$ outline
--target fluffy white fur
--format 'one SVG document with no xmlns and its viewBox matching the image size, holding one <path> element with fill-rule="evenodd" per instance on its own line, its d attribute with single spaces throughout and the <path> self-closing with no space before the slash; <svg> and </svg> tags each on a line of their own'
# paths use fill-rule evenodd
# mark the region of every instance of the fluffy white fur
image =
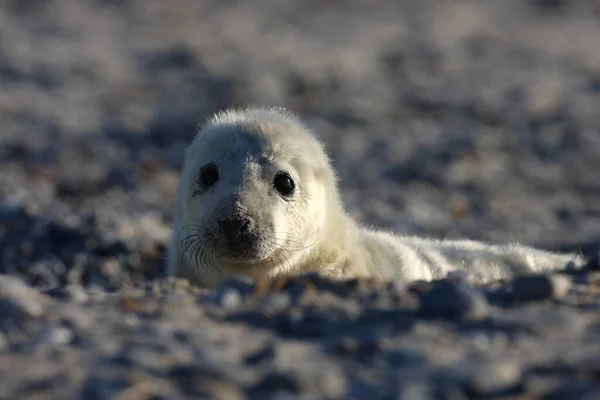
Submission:
<svg viewBox="0 0 600 400">
<path fill-rule="evenodd" d="M 260 279 L 313 272 L 318 272 L 333 278 L 355 278 L 398 279 L 403 281 L 428 280 L 446 277 L 450 271 L 465 270 L 476 282 L 487 282 L 512 276 L 563 268 L 570 262 L 580 265 L 584 262 L 579 255 L 553 253 L 515 244 L 496 246 L 469 240 L 451 241 L 397 235 L 361 227 L 344 212 L 335 175 L 321 144 L 295 116 L 285 110 L 274 108 L 253 108 L 244 110 L 230 110 L 216 114 L 198 133 L 186 153 L 174 215 L 173 236 L 169 252 L 168 270 L 171 275 L 187 278 L 194 284 L 204 287 L 213 287 L 225 278 L 241 274 Z M 217 219 L 233 215 L 250 215 L 257 221 L 256 234 L 260 240 L 250 254 L 240 258 L 226 256 L 222 247 L 223 236 L 219 233 Z M 292 199 L 284 199 L 275 192 L 272 182 L 278 171 L 288 171 L 297 186 Z M 208 189 L 199 190 L 198 175 L 202 167 L 213 162 L 219 170 L 219 181 Z"/>
</svg>

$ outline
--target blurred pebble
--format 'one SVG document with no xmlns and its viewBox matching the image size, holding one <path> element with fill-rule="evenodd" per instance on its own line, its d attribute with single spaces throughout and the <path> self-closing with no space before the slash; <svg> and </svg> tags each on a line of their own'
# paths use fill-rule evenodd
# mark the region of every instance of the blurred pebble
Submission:
<svg viewBox="0 0 600 400">
<path fill-rule="evenodd" d="M 84 195 L 88 196 L 94 194 L 103 189 L 108 182 L 108 168 L 103 165 L 97 165 L 91 164 L 86 168 L 72 168 L 64 170 L 58 178 L 56 182 L 56 189 L 58 196 L 80 196 Z"/>
<path fill-rule="evenodd" d="M 554 390 L 543 398 L 550 400 L 569 400 L 573 399 L 582 400 L 595 400 L 600 399 L 600 389 L 597 383 L 575 378 L 569 382 L 562 385 Z"/>
<path fill-rule="evenodd" d="M 504 360 L 495 360 L 491 361 L 487 361 L 482 364 L 478 364 L 474 366 L 467 381 L 467 390 L 477 396 L 494 396 L 508 392 L 518 386 L 521 380 L 522 372 L 520 365 L 513 361 Z"/>
<path fill-rule="evenodd" d="M 433 288 L 433 283 L 428 281 L 415 281 L 410 283 L 408 287 L 408 291 L 417 295 L 421 295 L 426 293 L 431 290 L 432 286 Z"/>
<path fill-rule="evenodd" d="M 46 294 L 50 296 L 55 298 L 62 299 L 74 302 L 78 304 L 84 303 L 88 300 L 88 296 L 84 288 L 77 284 L 71 284 L 55 288 L 54 288 L 44 292 Z"/>
<path fill-rule="evenodd" d="M 238 277 L 233 277 L 225 280 L 217 287 L 207 293 L 203 300 L 212 303 L 216 303 L 227 308 L 234 308 L 238 306 L 243 302 L 244 298 L 248 297 L 254 293 L 254 281 L 250 278 L 240 276 Z"/>
<path fill-rule="evenodd" d="M 272 312 L 279 312 L 283 311 L 289 307 L 292 302 L 290 294 L 286 292 L 281 292 L 277 293 L 273 293 L 261 299 L 261 303 L 269 307 Z"/>
<path fill-rule="evenodd" d="M 32 288 L 27 285 L 20 279 L 12 276 L 0 275 L 0 321 L 7 318 L 14 318 L 18 319 L 29 318 L 38 318 L 42 316 L 44 312 L 43 296 Z"/>
<path fill-rule="evenodd" d="M 231 379 L 214 366 L 210 365 L 207 366 L 199 365 L 197 366 L 176 366 L 171 369 L 168 375 L 171 381 L 176 381 L 183 392 L 191 394 L 195 398 L 208 398 L 220 400 L 231 400 L 244 399 L 245 397 L 238 385 Z"/>
<path fill-rule="evenodd" d="M 408 382 L 401 387 L 398 391 L 397 399 L 410 400 L 420 400 L 433 399 L 433 395 L 431 392 L 431 387 L 425 382 Z"/>
<path fill-rule="evenodd" d="M 242 301 L 242 298 L 240 294 L 236 289 L 226 288 L 220 291 L 220 295 L 219 304 L 227 308 L 234 308 L 240 305 Z"/>
<path fill-rule="evenodd" d="M 65 327 L 59 326 L 53 326 L 51 325 L 43 330 L 36 345 L 40 346 L 47 345 L 62 345 L 70 343 L 74 337 L 73 332 L 69 329 Z"/>
<path fill-rule="evenodd" d="M 89 299 L 91 299 L 97 301 L 101 301 L 106 298 L 107 293 L 103 286 L 101 284 L 95 283 L 91 283 L 87 288 L 87 292 Z"/>
<path fill-rule="evenodd" d="M 255 365 L 267 362 L 273 361 L 275 357 L 275 348 L 271 345 L 267 345 L 255 352 L 249 355 L 245 359 L 245 363 L 248 365 Z"/>
<path fill-rule="evenodd" d="M 229 278 L 223 281 L 219 286 L 223 288 L 228 288 L 235 289 L 241 295 L 245 297 L 253 294 L 255 289 L 254 279 L 244 276 L 237 276 L 235 277 Z"/>
<path fill-rule="evenodd" d="M 515 301 L 527 301 L 553 299 L 560 299 L 565 297 L 568 293 L 572 285 L 571 279 L 563 275 L 532 275 L 516 277 L 513 282 L 513 289 L 512 296 Z"/>
<path fill-rule="evenodd" d="M 591 271 L 600 271 L 600 251 L 596 253 L 596 254 L 589 258 L 583 268 L 586 270 Z"/>
<path fill-rule="evenodd" d="M 453 319 L 480 319 L 486 317 L 488 313 L 488 304 L 484 295 L 476 290 L 463 285 L 450 282 L 442 282 L 420 297 L 420 314 L 425 317 L 437 317 Z"/>
<path fill-rule="evenodd" d="M 250 390 L 250 398 L 259 398 L 267 396 L 270 393 L 274 393 L 278 392 L 282 393 L 299 393 L 301 390 L 301 385 L 297 377 L 291 374 L 273 371 L 265 376 L 261 381 Z"/>
</svg>

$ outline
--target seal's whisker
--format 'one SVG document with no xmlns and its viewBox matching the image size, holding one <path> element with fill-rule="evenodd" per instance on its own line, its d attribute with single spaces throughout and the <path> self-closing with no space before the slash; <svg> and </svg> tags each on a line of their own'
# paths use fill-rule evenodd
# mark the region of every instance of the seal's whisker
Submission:
<svg viewBox="0 0 600 400">
<path fill-rule="evenodd" d="M 305 245 L 297 241 L 287 239 L 278 239 L 280 238 L 266 236 L 263 239 L 272 241 L 271 243 L 277 246 L 285 246 L 286 249 L 290 251 L 301 251 L 309 248 L 315 245 L 318 241 L 318 239 L 311 243 L 312 244 Z M 290 247 L 289 244 L 294 244 L 298 247 Z M 277 241 L 282 240 L 282 242 Z"/>
</svg>

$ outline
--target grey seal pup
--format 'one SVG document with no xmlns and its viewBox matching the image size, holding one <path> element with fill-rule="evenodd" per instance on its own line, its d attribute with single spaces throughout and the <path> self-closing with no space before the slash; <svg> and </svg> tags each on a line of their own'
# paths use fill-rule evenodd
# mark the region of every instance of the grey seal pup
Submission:
<svg viewBox="0 0 600 400">
<path fill-rule="evenodd" d="M 295 114 L 280 108 L 247 108 L 222 111 L 213 116 L 199 131 L 186 151 L 175 207 L 172 238 L 168 252 L 167 270 L 170 275 L 185 278 L 199 287 L 214 287 L 227 278 L 237 275 L 245 275 L 260 280 L 316 272 L 335 279 L 366 278 L 408 281 L 444 278 L 453 271 L 464 271 L 472 281 L 480 283 L 507 278 L 516 274 L 527 274 L 564 268 L 570 262 L 580 266 L 585 261 L 578 254 L 560 254 L 516 244 L 496 245 L 470 240 L 442 240 L 401 235 L 371 229 L 360 225 L 347 215 L 342 204 L 336 176 L 322 144 Z"/>
</svg>

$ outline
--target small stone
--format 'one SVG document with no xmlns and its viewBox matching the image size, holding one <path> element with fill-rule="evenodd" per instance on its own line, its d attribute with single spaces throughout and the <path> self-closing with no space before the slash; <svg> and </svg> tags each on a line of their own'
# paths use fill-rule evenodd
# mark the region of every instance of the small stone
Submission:
<svg viewBox="0 0 600 400">
<path fill-rule="evenodd" d="M 274 371 L 270 373 L 254 387 L 250 391 L 251 398 L 266 398 L 269 393 L 299 393 L 301 390 L 301 385 L 297 377 L 289 373 L 277 372 Z"/>
<path fill-rule="evenodd" d="M 398 394 L 397 399 L 415 400 L 424 399 L 430 399 L 434 398 L 433 393 L 432 394 L 433 389 L 428 385 L 424 382 L 408 382 L 398 389 Z"/>
<path fill-rule="evenodd" d="M 43 331 L 39 341 L 38 345 L 45 345 L 49 344 L 52 345 L 62 345 L 67 344 L 71 342 L 74 336 L 72 331 L 66 327 L 54 326 L 50 326 Z"/>
<path fill-rule="evenodd" d="M 91 283 L 87 288 L 87 292 L 89 299 L 96 301 L 101 301 L 105 299 L 107 295 L 107 293 L 103 286 L 97 283 Z"/>
<path fill-rule="evenodd" d="M 103 165 L 94 165 L 84 169 L 71 168 L 67 169 L 70 173 L 65 173 L 58 177 L 56 184 L 56 190 L 58 195 L 62 197 L 71 196 L 91 195 L 103 189 L 108 184 L 108 168 Z"/>
<path fill-rule="evenodd" d="M 8 347 L 8 340 L 5 335 L 1 332 L 0 333 L 0 352 L 1 352 Z"/>
<path fill-rule="evenodd" d="M 70 284 L 54 288 L 45 292 L 44 293 L 52 297 L 60 299 L 65 299 L 73 302 L 79 304 L 85 303 L 88 299 L 88 295 L 83 287 L 77 284 Z"/>
<path fill-rule="evenodd" d="M 487 300 L 483 294 L 476 290 L 463 285 L 450 282 L 442 282 L 420 297 L 420 314 L 424 317 L 434 317 L 456 319 L 481 319 L 488 315 L 488 305 Z"/>
<path fill-rule="evenodd" d="M 408 287 L 408 291 L 412 293 L 417 295 L 421 295 L 426 293 L 432 289 L 433 285 L 431 282 L 427 281 L 419 280 L 420 281 L 415 281 L 411 283 Z"/>
<path fill-rule="evenodd" d="M 211 365 L 199 365 L 195 366 L 176 366 L 171 369 L 168 374 L 169 380 L 175 383 L 183 393 L 189 393 L 195 398 L 206 398 L 234 400 L 245 398 L 238 384 L 229 376 L 222 371 Z"/>
<path fill-rule="evenodd" d="M 513 361 L 501 360 L 489 361 L 474 366 L 470 371 L 470 376 L 467 380 L 467 387 L 468 391 L 477 396 L 481 396 L 485 395 L 490 396 L 499 395 L 508 392 L 518 386 L 521 380 L 522 372 L 520 365 Z"/>
<path fill-rule="evenodd" d="M 219 287 L 224 288 L 228 288 L 236 290 L 242 297 L 248 296 L 253 294 L 255 289 L 255 284 L 253 279 L 249 277 L 243 276 L 237 276 L 224 280 Z"/>
<path fill-rule="evenodd" d="M 530 275 L 517 277 L 513 282 L 512 298 L 517 301 L 530 301 L 552 299 L 560 299 L 565 297 L 568 293 L 572 285 L 572 281 L 567 276 L 561 275 Z"/>
<path fill-rule="evenodd" d="M 245 363 L 252 366 L 264 363 L 273 361 L 275 357 L 275 350 L 273 346 L 268 345 L 249 355 L 245 359 Z"/>
<path fill-rule="evenodd" d="M 207 292 L 203 300 L 209 303 L 215 303 L 228 308 L 232 308 L 236 307 L 242 303 L 244 299 L 250 296 L 254 293 L 254 288 L 255 288 L 253 280 L 250 278 L 240 276 L 238 277 L 233 277 L 225 280 L 216 288 Z"/>
<path fill-rule="evenodd" d="M 564 271 L 564 272 L 569 273 L 574 273 L 578 272 L 581 268 L 581 266 L 579 266 L 575 263 L 572 261 L 571 261 L 565 266 Z"/>
<path fill-rule="evenodd" d="M 219 303 L 223 306 L 227 308 L 234 308 L 238 306 L 242 302 L 242 298 L 238 291 L 232 289 L 226 288 L 221 294 Z"/>
<path fill-rule="evenodd" d="M 262 303 L 270 308 L 274 312 L 280 312 L 286 309 L 290 306 L 292 302 L 291 298 L 289 294 L 284 292 L 278 293 L 273 293 L 268 296 L 263 298 L 261 302 Z"/>
<path fill-rule="evenodd" d="M 398 280 L 390 280 L 386 285 L 386 290 L 390 293 L 400 295 L 404 294 L 407 290 L 408 286 L 405 282 L 401 282 Z"/>
<path fill-rule="evenodd" d="M 600 251 L 594 255 L 589 258 L 586 263 L 583 267 L 583 269 L 590 271 L 600 271 Z"/>
<path fill-rule="evenodd" d="M 9 276 L 0 276 L 0 320 L 7 318 L 14 318 L 18 319 L 27 318 L 38 318 L 42 316 L 44 312 L 43 296 L 34 289 L 30 287 L 21 280 L 15 277 Z"/>
<path fill-rule="evenodd" d="M 176 289 L 186 290 L 190 287 L 190 283 L 189 280 L 185 279 L 170 277 L 169 278 L 169 284 L 173 286 Z"/>
<path fill-rule="evenodd" d="M 554 400 L 557 399 L 581 399 L 585 400 L 590 399 L 596 399 L 600 398 L 600 389 L 596 382 L 579 378 L 575 378 L 555 388 L 546 398 Z"/>
<path fill-rule="evenodd" d="M 66 288 L 67 293 L 70 300 L 78 304 L 80 304 L 84 303 L 88 300 L 88 296 L 85 290 L 82 286 L 78 285 L 68 285 Z"/>
</svg>

